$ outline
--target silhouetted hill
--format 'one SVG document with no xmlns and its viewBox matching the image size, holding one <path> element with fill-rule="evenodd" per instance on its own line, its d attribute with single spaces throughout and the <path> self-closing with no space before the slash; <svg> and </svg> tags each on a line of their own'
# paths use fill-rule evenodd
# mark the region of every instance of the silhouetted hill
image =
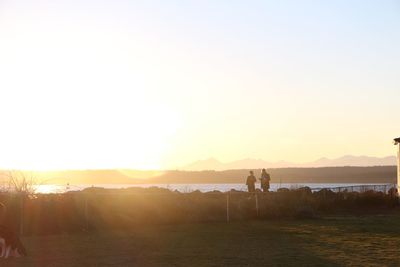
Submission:
<svg viewBox="0 0 400 267">
<path fill-rule="evenodd" d="M 293 183 L 394 183 L 396 179 L 396 166 L 377 166 L 375 167 L 334 167 L 312 168 L 284 168 L 268 169 L 268 172 L 271 174 L 272 182 Z M 161 175 L 149 179 L 148 181 L 152 183 L 244 183 L 245 179 L 248 175 L 249 169 L 243 169 L 241 170 L 211 171 L 168 171 Z M 256 176 L 258 177 L 262 169 L 254 169 Z"/>
<path fill-rule="evenodd" d="M 253 159 L 249 158 L 232 162 L 223 163 L 213 158 L 205 160 L 200 160 L 183 167 L 182 170 L 198 171 L 205 170 L 221 170 L 244 169 L 273 168 L 305 167 L 333 167 L 354 166 L 358 167 L 377 166 L 391 166 L 396 165 L 396 156 L 381 157 L 357 156 L 347 155 L 335 159 L 321 158 L 315 161 L 307 163 L 296 163 L 284 161 L 272 162 L 265 161 L 261 159 Z"/>
<path fill-rule="evenodd" d="M 64 184 L 68 183 L 73 184 L 120 184 L 141 183 L 145 179 L 161 173 L 158 171 L 151 171 L 117 169 L 113 170 L 75 170 L 53 171 L 27 171 L 23 172 L 27 177 L 34 176 L 35 181 L 41 184 Z M 2 170 L 0 173 L 0 180 L 4 181 L 7 179 L 8 171 Z"/>
</svg>

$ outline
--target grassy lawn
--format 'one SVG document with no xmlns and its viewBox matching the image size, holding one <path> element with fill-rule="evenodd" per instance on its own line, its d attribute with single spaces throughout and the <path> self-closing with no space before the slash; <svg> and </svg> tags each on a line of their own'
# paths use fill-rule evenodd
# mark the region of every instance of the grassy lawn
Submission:
<svg viewBox="0 0 400 267">
<path fill-rule="evenodd" d="M 150 226 L 134 229 L 128 233 L 106 233 L 24 237 L 23 241 L 30 254 L 28 258 L 0 260 L 0 266 L 38 266 L 42 267 L 53 266 L 136 266 L 142 267 L 153 266 L 287 266 L 400 266 L 400 215 L 384 215 L 382 216 L 352 217 L 334 217 L 312 220 L 297 221 L 293 220 L 271 221 L 260 221 L 202 224 L 155 226 Z"/>
</svg>

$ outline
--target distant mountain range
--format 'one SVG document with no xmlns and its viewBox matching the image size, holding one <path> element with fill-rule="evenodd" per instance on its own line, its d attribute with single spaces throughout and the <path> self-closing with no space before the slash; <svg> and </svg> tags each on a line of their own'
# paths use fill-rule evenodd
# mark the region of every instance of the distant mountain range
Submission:
<svg viewBox="0 0 400 267">
<path fill-rule="evenodd" d="M 270 162 L 260 159 L 253 159 L 249 158 L 241 160 L 225 163 L 223 163 L 214 158 L 210 158 L 205 160 L 199 160 L 181 168 L 183 170 L 197 171 L 206 170 L 214 170 L 218 171 L 223 170 L 248 169 L 273 168 L 303 167 L 305 168 L 316 167 L 329 167 L 352 166 L 360 167 L 375 166 L 392 166 L 397 164 L 396 156 L 379 157 L 359 156 L 348 155 L 334 159 L 322 158 L 315 161 L 306 163 L 296 163 L 284 161 Z"/>
</svg>

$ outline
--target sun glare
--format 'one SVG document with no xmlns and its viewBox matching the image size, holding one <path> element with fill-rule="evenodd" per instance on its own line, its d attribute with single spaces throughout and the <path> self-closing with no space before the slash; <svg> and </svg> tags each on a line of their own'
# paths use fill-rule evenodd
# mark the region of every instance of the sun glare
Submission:
<svg viewBox="0 0 400 267">
<path fill-rule="evenodd" d="M 14 113 L 10 113 L 7 119 L 13 126 L 13 131 L 3 131 L 0 142 L 2 149 L 0 156 L 1 168 L 37 170 L 71 169 L 116 168 L 159 169 L 163 160 L 166 156 L 172 139 L 179 126 L 179 119 L 176 113 L 159 103 L 153 101 L 154 105 L 147 106 L 138 102 L 124 100 L 112 102 L 103 101 L 91 106 L 92 111 L 88 111 L 85 106 L 73 106 L 45 112 L 43 107 L 38 107 L 24 117 L 18 110 Z M 105 104 L 107 108 L 102 107 Z"/>
</svg>

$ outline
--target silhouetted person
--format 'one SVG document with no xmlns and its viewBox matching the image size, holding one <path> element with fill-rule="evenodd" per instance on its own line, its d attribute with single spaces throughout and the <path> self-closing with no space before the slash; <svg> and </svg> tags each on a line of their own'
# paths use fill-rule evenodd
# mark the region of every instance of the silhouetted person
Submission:
<svg viewBox="0 0 400 267">
<path fill-rule="evenodd" d="M 268 192 L 270 187 L 270 180 L 271 180 L 270 176 L 266 171 L 265 169 L 262 169 L 260 181 L 261 181 L 261 187 L 263 191 L 264 192 Z"/>
<path fill-rule="evenodd" d="M 256 178 L 254 175 L 253 171 L 250 171 L 250 175 L 247 177 L 246 184 L 248 187 L 248 191 L 251 192 L 255 192 L 255 188 Z"/>
</svg>

